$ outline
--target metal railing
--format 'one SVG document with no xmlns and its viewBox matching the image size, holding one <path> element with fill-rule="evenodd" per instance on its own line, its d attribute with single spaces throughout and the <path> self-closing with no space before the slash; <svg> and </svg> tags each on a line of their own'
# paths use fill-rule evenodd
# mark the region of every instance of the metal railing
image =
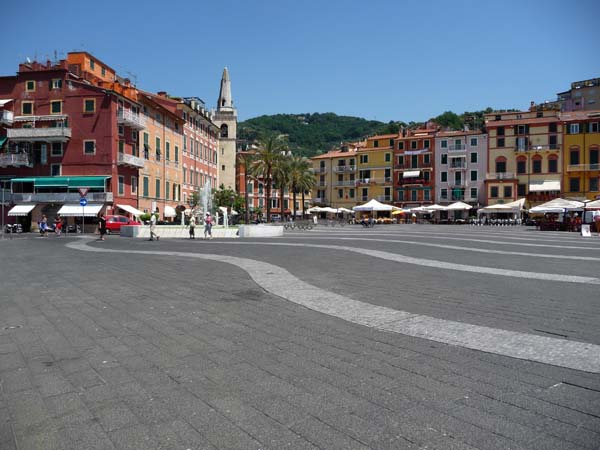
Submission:
<svg viewBox="0 0 600 450">
<path fill-rule="evenodd" d="M 596 163 L 597 164 L 587 164 L 569 165 L 567 166 L 567 170 L 568 172 L 579 171 L 596 171 L 600 170 L 600 164 Z"/>
<path fill-rule="evenodd" d="M 500 173 L 486 173 L 486 179 L 489 180 L 500 180 L 513 179 L 515 176 L 515 174 L 511 172 L 502 172 Z"/>
<path fill-rule="evenodd" d="M 71 128 L 61 127 L 46 127 L 44 128 L 25 128 L 7 129 L 7 135 L 8 139 L 14 141 L 66 141 L 70 139 L 72 132 Z"/>
<path fill-rule="evenodd" d="M 449 145 L 448 147 L 448 151 L 450 152 L 465 151 L 466 149 L 466 145 L 464 144 L 460 144 L 458 145 Z"/>
<path fill-rule="evenodd" d="M 27 166 L 30 164 L 29 155 L 21 153 L 17 154 L 7 153 L 0 153 L 0 167 L 15 166 Z"/>
<path fill-rule="evenodd" d="M 12 202 L 17 203 L 78 203 L 81 197 L 79 193 L 12 193 Z M 85 195 L 88 202 L 113 202 L 113 192 L 89 192 Z"/>
<path fill-rule="evenodd" d="M 342 173 L 355 172 L 356 170 L 356 166 L 334 166 L 333 169 L 334 172 L 338 173 Z"/>
<path fill-rule="evenodd" d="M 313 168 L 313 173 L 318 174 L 322 174 L 327 172 L 327 168 L 325 167 L 320 167 L 316 168 Z"/>
<path fill-rule="evenodd" d="M 355 180 L 337 180 L 333 182 L 335 186 L 354 186 L 356 182 Z"/>
<path fill-rule="evenodd" d="M 125 125 L 134 128 L 138 129 L 142 129 L 146 128 L 146 121 L 144 117 L 138 114 L 134 114 L 131 110 L 122 109 L 117 110 L 117 123 Z"/>
<path fill-rule="evenodd" d="M 13 124 L 14 116 L 13 111 L 3 110 L 0 114 L 0 123 L 6 124 L 7 125 L 11 125 Z"/>
<path fill-rule="evenodd" d="M 392 196 L 390 195 L 382 195 L 376 197 L 376 200 L 380 202 L 388 202 L 392 201 Z"/>
<path fill-rule="evenodd" d="M 124 153 L 118 153 L 117 164 L 141 168 L 145 167 L 145 159 L 141 158 L 128 154 Z"/>
</svg>

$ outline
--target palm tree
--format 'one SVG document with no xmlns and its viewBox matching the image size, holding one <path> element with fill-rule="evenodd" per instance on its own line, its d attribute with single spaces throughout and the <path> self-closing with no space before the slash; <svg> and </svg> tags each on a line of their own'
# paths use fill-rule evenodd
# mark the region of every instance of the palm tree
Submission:
<svg viewBox="0 0 600 450">
<path fill-rule="evenodd" d="M 303 194 L 302 198 L 303 202 L 302 211 L 304 216 L 304 191 L 307 189 L 300 189 L 304 176 L 308 173 L 311 179 L 314 178 L 310 170 L 310 164 L 307 158 L 299 156 L 294 156 L 290 159 L 289 168 L 289 176 L 290 186 L 293 196 L 293 217 L 296 218 L 296 195 L 300 190 Z"/>
<path fill-rule="evenodd" d="M 275 185 L 279 189 L 280 195 L 279 194 L 280 202 L 281 217 L 283 220 L 284 214 L 284 199 L 285 189 L 289 187 L 290 183 L 290 156 L 284 153 L 275 163 L 273 167 L 273 180 Z"/>
<path fill-rule="evenodd" d="M 277 161 L 287 149 L 287 144 L 283 135 L 269 134 L 259 139 L 258 144 L 258 149 L 256 153 L 256 158 L 252 164 L 252 173 L 258 178 L 262 178 L 263 182 L 266 186 L 265 196 L 266 200 L 267 221 L 271 221 L 271 190 L 273 182 L 273 168 Z"/>
<path fill-rule="evenodd" d="M 252 165 L 255 155 L 253 152 L 245 151 L 237 153 L 237 157 L 238 163 L 244 167 L 244 191 L 245 223 L 249 225 L 250 219 L 249 202 L 248 183 L 249 179 L 252 179 Z"/>
<path fill-rule="evenodd" d="M 301 199 L 302 197 L 302 216 L 305 217 L 305 192 L 313 190 L 316 186 L 316 181 L 313 173 L 310 169 L 310 167 L 309 166 L 305 172 L 302 175 L 298 181 L 298 189 L 302 194 Z"/>
</svg>

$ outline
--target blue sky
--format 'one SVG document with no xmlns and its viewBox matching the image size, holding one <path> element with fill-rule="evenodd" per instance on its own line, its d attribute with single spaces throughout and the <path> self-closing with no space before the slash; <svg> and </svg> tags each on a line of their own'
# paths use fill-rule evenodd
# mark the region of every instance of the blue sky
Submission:
<svg viewBox="0 0 600 450">
<path fill-rule="evenodd" d="M 229 67 L 233 96 L 241 120 L 264 114 L 330 112 L 379 120 L 423 121 L 450 109 L 458 113 L 490 106 L 497 108 L 526 108 L 530 101 L 554 100 L 556 93 L 568 89 L 570 82 L 600 76 L 600 2 L 592 0 L 529 0 L 493 2 L 482 1 L 320 0 L 178 0 L 164 1 L 150 0 L 89 2 L 62 0 L 57 4 L 36 0 L 26 2 L 2 0 L 3 44 L 0 48 L 0 75 L 11 75 L 26 57 L 41 59 L 75 50 L 87 50 L 123 75 L 134 74 L 140 87 L 153 92 L 164 90 L 174 95 L 202 97 L 209 107 L 216 104 L 222 68 Z"/>
</svg>

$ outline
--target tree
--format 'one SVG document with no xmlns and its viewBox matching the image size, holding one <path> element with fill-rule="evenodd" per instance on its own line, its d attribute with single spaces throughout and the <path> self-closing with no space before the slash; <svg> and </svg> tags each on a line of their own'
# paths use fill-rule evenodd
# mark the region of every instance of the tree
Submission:
<svg viewBox="0 0 600 450">
<path fill-rule="evenodd" d="M 239 194 L 234 190 L 230 188 L 226 188 L 222 183 L 217 191 L 216 189 L 213 194 L 213 204 L 217 207 L 228 207 L 233 209 L 238 208 L 243 204 L 243 200 Z"/>
<path fill-rule="evenodd" d="M 308 189 L 304 186 L 305 182 L 304 177 L 308 175 L 314 182 L 314 177 L 310 171 L 310 164 L 307 158 L 299 156 L 293 156 L 289 162 L 289 186 L 293 196 L 293 217 L 296 218 L 296 196 L 298 192 L 302 192 L 303 195 L 304 191 L 312 189 L 312 186 Z M 302 197 L 302 212 L 304 215 L 304 195 Z"/>
<path fill-rule="evenodd" d="M 286 154 L 282 154 L 280 158 L 277 159 L 273 167 L 273 180 L 275 185 L 279 190 L 280 194 L 279 197 L 279 201 L 281 213 L 282 220 L 284 216 L 284 200 L 285 190 L 289 187 L 290 181 L 290 158 L 292 157 Z"/>
<path fill-rule="evenodd" d="M 267 216 L 267 221 L 271 221 L 271 192 L 273 181 L 273 167 L 281 156 L 283 152 L 287 151 L 287 143 L 284 136 L 270 133 L 259 139 L 258 143 L 258 149 L 256 153 L 256 158 L 252 164 L 252 172 L 257 178 L 261 178 L 266 187 L 265 191 Z"/>
<path fill-rule="evenodd" d="M 243 165 L 244 169 L 244 211 L 245 223 L 249 225 L 250 219 L 249 197 L 248 188 L 248 183 L 249 179 L 253 179 L 251 172 L 252 172 L 252 165 L 255 157 L 254 153 L 246 151 L 238 152 L 237 156 L 238 164 Z"/>
<path fill-rule="evenodd" d="M 463 130 L 463 120 L 455 113 L 451 111 L 447 111 L 434 118 L 433 121 L 443 128 L 448 128 L 452 130 Z"/>
<path fill-rule="evenodd" d="M 314 175 L 310 170 L 310 165 L 307 170 L 303 172 L 302 176 L 299 178 L 297 188 L 301 192 L 302 204 L 302 216 L 305 217 L 305 193 L 313 190 L 316 185 L 316 181 Z"/>
</svg>

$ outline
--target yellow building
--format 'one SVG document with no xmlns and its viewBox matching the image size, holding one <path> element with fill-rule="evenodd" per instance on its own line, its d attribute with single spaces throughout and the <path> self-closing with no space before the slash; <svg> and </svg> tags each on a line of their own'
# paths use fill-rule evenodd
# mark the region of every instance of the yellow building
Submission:
<svg viewBox="0 0 600 450">
<path fill-rule="evenodd" d="M 158 211 L 161 219 L 167 219 L 174 216 L 175 210 L 180 203 L 182 177 L 183 119 L 160 104 L 152 93 L 140 93 L 139 99 L 146 122 L 146 129 L 140 134 L 142 154 L 146 161 L 144 168 L 140 171 L 139 208 L 146 212 Z"/>
<path fill-rule="evenodd" d="M 311 158 L 313 166 L 313 172 L 315 176 L 316 186 L 311 194 L 312 196 L 313 204 L 321 206 L 330 206 L 334 208 L 344 207 L 349 209 L 358 204 L 356 184 L 357 182 L 357 163 L 358 159 L 357 154 L 358 150 L 364 143 L 343 144 L 340 149 L 333 150 L 327 153 Z"/>
<path fill-rule="evenodd" d="M 565 197 L 583 200 L 590 200 L 599 198 L 600 194 L 599 188 L 600 166 L 599 156 L 600 152 L 600 110 L 594 111 L 583 111 L 563 112 L 560 116 L 564 124 L 564 148 L 563 177 L 563 192 Z"/>
<path fill-rule="evenodd" d="M 356 202 L 363 203 L 375 199 L 383 203 L 391 203 L 393 200 L 393 170 L 394 148 L 394 140 L 398 138 L 398 134 L 389 134 L 370 137 L 366 141 L 366 145 L 357 151 L 357 159 L 358 163 L 356 180 L 357 194 Z"/>
<path fill-rule="evenodd" d="M 486 114 L 485 118 L 488 135 L 488 168 L 485 182 L 487 205 L 506 203 L 526 197 L 526 207 L 529 208 L 561 196 L 562 188 L 562 145 L 563 129 L 558 110 L 532 105 L 529 111 L 496 113 Z"/>
</svg>

